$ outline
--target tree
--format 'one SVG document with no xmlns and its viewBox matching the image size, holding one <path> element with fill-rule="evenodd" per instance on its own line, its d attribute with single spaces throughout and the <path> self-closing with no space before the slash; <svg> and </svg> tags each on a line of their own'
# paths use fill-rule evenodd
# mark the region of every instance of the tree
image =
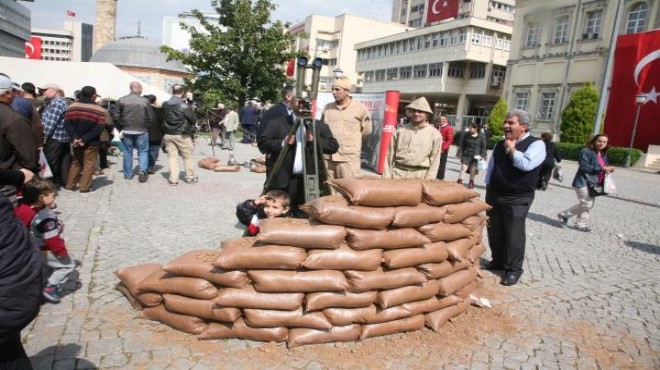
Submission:
<svg viewBox="0 0 660 370">
<path fill-rule="evenodd" d="M 195 77 L 185 82 L 190 91 L 201 93 L 206 105 L 214 105 L 219 101 L 233 101 L 242 106 L 246 100 L 257 98 L 268 100 L 277 100 L 280 92 L 286 81 L 286 77 L 282 68 L 287 61 L 297 55 L 289 49 L 295 37 L 285 31 L 287 26 L 279 21 L 271 22 L 270 13 L 277 8 L 271 0 L 210 0 L 220 20 L 208 19 L 198 10 L 192 10 L 192 14 L 202 23 L 203 30 L 197 30 L 192 26 L 181 24 L 181 28 L 188 31 L 191 36 L 189 51 L 178 51 L 166 46 L 161 47 L 162 51 L 168 54 L 168 60 L 178 60 L 189 66 Z"/>
<path fill-rule="evenodd" d="M 504 122 L 506 118 L 508 111 L 508 107 L 506 102 L 503 97 L 500 97 L 493 108 L 487 119 L 487 124 L 492 133 L 492 137 L 501 137 L 504 133 Z"/>
<path fill-rule="evenodd" d="M 590 83 L 575 91 L 572 95 L 569 103 L 564 110 L 561 117 L 561 123 L 560 127 L 561 131 L 561 142 L 574 143 L 584 143 L 588 141 L 593 134 L 594 126 L 594 120 L 597 110 L 599 98 L 599 91 Z"/>
</svg>

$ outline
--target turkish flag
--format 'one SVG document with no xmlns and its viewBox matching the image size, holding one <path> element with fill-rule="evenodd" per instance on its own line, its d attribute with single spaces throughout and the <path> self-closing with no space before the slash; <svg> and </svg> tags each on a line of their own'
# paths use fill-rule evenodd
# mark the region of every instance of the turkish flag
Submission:
<svg viewBox="0 0 660 370">
<path fill-rule="evenodd" d="M 293 77 L 295 73 L 295 59 L 293 58 L 287 62 L 286 75 L 288 77 Z"/>
<path fill-rule="evenodd" d="M 459 11 L 460 0 L 429 0 L 427 6 L 428 10 L 427 15 L 426 24 L 428 24 L 442 20 L 452 18 L 457 18 Z"/>
<path fill-rule="evenodd" d="M 68 10 L 67 11 L 67 16 L 74 17 L 76 17 L 76 13 L 74 11 Z"/>
<path fill-rule="evenodd" d="M 25 53 L 27 59 L 36 59 L 40 60 L 42 57 L 41 49 L 42 43 L 42 39 L 39 37 L 32 36 L 30 40 L 25 43 Z"/>
<path fill-rule="evenodd" d="M 646 151 L 651 144 L 660 146 L 660 30 L 619 36 L 617 40 L 612 82 L 605 121 L 605 132 L 609 137 L 609 145 L 627 147 L 630 142 L 637 110 L 636 96 L 643 93 L 647 98 L 645 103 L 639 106 L 639 116 L 637 130 L 634 140 L 634 147 L 641 150 Z"/>
</svg>

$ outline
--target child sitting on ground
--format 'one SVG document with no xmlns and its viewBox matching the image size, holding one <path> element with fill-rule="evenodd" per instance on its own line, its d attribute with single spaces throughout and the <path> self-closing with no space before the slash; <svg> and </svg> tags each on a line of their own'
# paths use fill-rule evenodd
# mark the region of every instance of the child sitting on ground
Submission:
<svg viewBox="0 0 660 370">
<path fill-rule="evenodd" d="M 32 233 L 34 246 L 41 249 L 42 264 L 52 269 L 51 273 L 43 290 L 42 294 L 49 302 L 56 303 L 60 302 L 60 286 L 68 280 L 69 276 L 75 269 L 75 262 L 68 253 L 65 243 L 61 236 L 63 229 L 63 224 L 52 210 L 56 208 L 57 188 L 51 182 L 35 178 L 23 186 L 23 198 L 15 209 L 16 215 Z"/>
<path fill-rule="evenodd" d="M 270 190 L 264 195 L 254 200 L 250 199 L 238 204 L 236 208 L 236 215 L 240 222 L 248 227 L 248 236 L 256 236 L 259 232 L 259 219 L 266 218 L 285 217 L 289 211 L 289 207 L 290 199 L 288 194 L 281 190 Z"/>
</svg>

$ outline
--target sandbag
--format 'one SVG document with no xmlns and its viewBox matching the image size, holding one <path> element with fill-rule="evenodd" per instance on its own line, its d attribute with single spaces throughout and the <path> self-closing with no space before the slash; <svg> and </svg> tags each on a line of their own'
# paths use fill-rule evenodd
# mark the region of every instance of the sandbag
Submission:
<svg viewBox="0 0 660 370">
<path fill-rule="evenodd" d="M 326 196 L 318 198 L 300 206 L 300 209 L 306 213 L 310 218 L 321 223 L 333 225 L 337 225 L 365 229 L 373 229 L 378 230 L 385 229 L 392 221 L 394 217 L 394 207 L 372 207 L 350 206 L 347 200 L 341 196 Z"/>
<path fill-rule="evenodd" d="M 260 220 L 260 232 L 257 237 L 257 241 L 263 244 L 271 244 L 291 246 L 310 249 L 337 249 L 346 235 L 345 227 L 333 225 L 311 224 L 308 220 L 289 218 L 273 218 Z"/>
<path fill-rule="evenodd" d="M 208 326 L 201 318 L 169 312 L 161 305 L 158 306 L 146 308 L 141 311 L 140 317 L 146 319 L 158 321 L 171 327 L 190 334 L 198 334 L 204 331 Z"/>
<path fill-rule="evenodd" d="M 267 171 L 267 167 L 263 164 L 257 163 L 253 161 L 251 163 L 250 161 L 249 167 L 250 171 L 256 173 L 266 173 Z"/>
<path fill-rule="evenodd" d="M 238 308 L 232 307 L 224 307 L 220 308 L 216 306 L 214 300 L 204 300 L 194 299 L 182 296 L 169 294 L 163 295 L 164 301 L 164 307 L 170 312 L 193 316 L 216 321 L 230 322 L 234 322 L 241 316 L 241 312 Z"/>
<path fill-rule="evenodd" d="M 213 157 L 207 157 L 198 161 L 198 166 L 201 168 L 212 170 L 215 166 L 220 160 L 219 158 Z"/>
<path fill-rule="evenodd" d="M 455 272 L 465 269 L 469 268 L 473 264 L 468 261 L 457 262 L 453 261 L 445 261 L 441 263 L 423 264 L 417 266 L 417 269 L 424 274 L 426 278 L 430 280 L 443 278 Z"/>
<path fill-rule="evenodd" d="M 436 297 L 432 297 L 424 300 L 413 302 L 406 303 L 401 306 L 409 311 L 413 316 L 420 314 L 427 313 L 439 310 L 446 307 L 452 306 L 464 301 L 464 299 L 459 297 L 455 295 L 450 295 L 450 296 L 439 299 Z"/>
<path fill-rule="evenodd" d="M 459 315 L 464 312 L 468 309 L 470 304 L 467 299 L 457 304 L 429 313 L 425 315 L 425 321 L 427 326 L 436 332 L 440 332 L 440 327 L 449 320 L 454 317 Z"/>
<path fill-rule="evenodd" d="M 437 263 L 447 260 L 448 254 L 446 246 L 444 242 L 437 242 L 435 243 L 428 243 L 421 247 L 392 250 L 385 251 L 383 254 L 383 263 L 387 268 L 396 269 L 406 267 L 412 267 L 420 264 Z"/>
<path fill-rule="evenodd" d="M 240 238 L 226 242 L 223 246 L 217 258 L 214 263 L 215 266 L 225 269 L 274 269 L 295 270 L 299 268 L 302 263 L 307 257 L 307 253 L 305 249 L 291 246 L 275 245 L 252 245 L 254 238 Z"/>
<path fill-rule="evenodd" d="M 211 283 L 203 279 L 188 277 L 180 277 L 174 274 L 161 270 L 153 273 L 141 282 L 138 287 L 138 292 L 143 293 L 150 292 L 176 294 L 183 295 L 191 298 L 204 299 L 214 299 L 219 293 L 218 289 Z"/>
<path fill-rule="evenodd" d="M 173 273 L 180 276 L 201 278 L 209 281 L 213 283 L 227 287 L 238 288 L 245 286 L 248 282 L 247 273 L 235 270 L 227 271 L 214 267 L 213 264 L 218 257 L 220 251 L 202 250 L 195 250 L 184 254 L 163 266 L 163 270 Z"/>
<path fill-rule="evenodd" d="M 489 210 L 492 207 L 485 202 L 477 199 L 474 199 L 467 202 L 456 204 L 452 204 L 448 206 L 443 221 L 447 223 L 459 223 L 468 218 L 469 217 L 476 215 L 481 212 Z"/>
<path fill-rule="evenodd" d="M 334 326 L 328 331 L 322 331 L 313 329 L 299 328 L 294 328 L 290 329 L 287 341 L 288 348 L 293 348 L 304 345 L 315 344 L 319 344 L 333 342 L 351 342 L 356 341 L 359 339 L 361 332 L 361 326 L 357 324 L 342 326 Z"/>
<path fill-rule="evenodd" d="M 343 326 L 355 323 L 371 324 L 391 321 L 403 318 L 411 317 L 410 312 L 400 306 L 387 308 L 388 309 L 379 309 L 374 305 L 368 307 L 351 309 L 343 308 L 331 308 L 323 310 L 323 312 L 331 323 L 336 326 Z"/>
<path fill-rule="evenodd" d="M 404 332 L 419 330 L 423 329 L 425 324 L 425 316 L 420 314 L 410 318 L 406 318 L 383 323 L 373 324 L 367 324 L 362 326 L 362 331 L 359 339 L 363 339 Z"/>
<path fill-rule="evenodd" d="M 302 264 L 303 267 L 314 270 L 351 270 L 372 271 L 377 270 L 381 263 L 383 255 L 381 249 L 375 249 L 363 251 L 357 251 L 349 247 L 346 243 L 342 243 L 338 249 L 332 250 L 309 250 L 306 259 Z"/>
<path fill-rule="evenodd" d="M 405 268 L 386 271 L 380 270 L 369 272 L 350 270 L 344 272 L 348 282 L 350 292 L 357 293 L 383 289 L 392 289 L 410 285 L 422 284 L 427 281 L 423 274 L 414 268 Z"/>
<path fill-rule="evenodd" d="M 406 206 L 394 208 L 394 218 L 392 222 L 392 227 L 405 228 L 417 228 L 428 224 L 443 221 L 447 207 L 439 207 L 431 206 L 425 203 L 420 203 L 415 206 Z"/>
<path fill-rule="evenodd" d="M 419 227 L 417 230 L 433 242 L 444 241 L 446 242 L 473 235 L 471 230 L 461 224 L 448 224 L 443 222 L 439 222 Z"/>
<path fill-rule="evenodd" d="M 434 206 L 442 206 L 447 204 L 462 203 L 479 196 L 479 194 L 471 190 L 465 188 L 463 185 L 452 182 L 448 182 L 431 180 L 425 180 L 421 182 L 423 195 L 423 201 L 428 204 Z"/>
<path fill-rule="evenodd" d="M 304 299 L 306 311 L 315 311 L 333 307 L 340 308 L 352 308 L 367 307 L 373 304 L 377 297 L 377 291 L 370 291 L 368 292 L 359 293 L 343 292 L 320 292 L 307 294 Z"/>
<path fill-rule="evenodd" d="M 420 181 L 416 180 L 371 178 L 352 178 L 348 179 L 334 179 L 328 180 L 329 184 L 353 204 L 362 206 L 379 207 L 414 206 L 420 203 L 422 198 L 422 187 Z"/>
<path fill-rule="evenodd" d="M 115 289 L 122 293 L 127 299 L 134 309 L 138 310 L 142 310 L 146 307 L 135 297 L 133 295 L 125 285 L 121 282 L 119 282 L 115 287 Z"/>
<path fill-rule="evenodd" d="M 123 281 L 121 281 L 117 284 L 116 289 L 126 296 L 126 297 L 134 308 L 140 310 L 146 307 L 153 307 L 162 304 L 163 300 L 162 295 L 158 293 L 154 293 L 150 292 L 146 293 L 141 293 L 137 291 L 137 289 L 133 291 L 125 285 Z"/>
<path fill-rule="evenodd" d="M 469 255 L 469 258 L 468 258 L 470 262 L 477 262 L 481 256 L 485 253 L 486 249 L 486 248 L 483 242 L 482 242 L 471 248 Z"/>
<path fill-rule="evenodd" d="M 376 303 L 380 308 L 387 308 L 397 306 L 406 303 L 427 299 L 434 296 L 438 293 L 440 286 L 437 280 L 432 280 L 420 285 L 407 286 L 395 289 L 379 291 Z"/>
<path fill-rule="evenodd" d="M 241 317 L 234 324 L 217 323 L 210 323 L 205 331 L 198 336 L 198 339 L 214 339 L 237 338 L 257 341 L 270 342 L 278 342 L 285 341 L 288 336 L 288 329 L 283 327 L 273 328 L 254 328 L 247 325 Z"/>
<path fill-rule="evenodd" d="M 336 291 L 344 291 L 348 286 L 346 278 L 342 272 L 331 270 L 305 271 L 307 272 L 293 271 L 261 270 L 250 270 L 248 275 L 252 282 L 255 290 L 259 292 L 270 293 L 319 292 Z"/>
<path fill-rule="evenodd" d="M 465 286 L 458 290 L 452 295 L 454 295 L 461 298 L 466 298 L 475 291 L 478 285 L 477 279 L 472 281 Z"/>
<path fill-rule="evenodd" d="M 477 214 L 469 217 L 463 220 L 461 223 L 462 224 L 472 231 L 475 231 L 477 228 L 482 227 L 485 225 L 487 218 L 485 215 L 481 214 Z"/>
<path fill-rule="evenodd" d="M 135 297 L 138 292 L 139 284 L 145 279 L 154 273 L 163 271 L 161 265 L 157 264 L 142 264 L 133 266 L 122 268 L 114 273 Z"/>
<path fill-rule="evenodd" d="M 431 241 L 415 229 L 411 228 L 396 229 L 376 230 L 369 230 L 350 228 L 346 228 L 346 239 L 350 247 L 356 250 L 379 249 L 396 249 L 420 246 Z"/>
<path fill-rule="evenodd" d="M 217 164 L 213 167 L 213 171 L 218 172 L 238 172 L 242 169 L 242 165 L 231 165 Z"/>
<path fill-rule="evenodd" d="M 456 261 L 461 262 L 469 259 L 470 254 L 470 250 L 474 245 L 474 240 L 471 238 L 462 238 L 454 241 L 448 242 L 446 244 L 446 248 L 448 255 L 448 259 L 452 261 Z"/>
<path fill-rule="evenodd" d="M 251 284 L 245 287 L 240 289 L 229 288 L 223 289 L 215 300 L 216 307 L 233 307 L 263 309 L 294 310 L 300 308 L 304 297 L 304 293 L 280 293 L 280 294 L 256 292 Z"/>
<path fill-rule="evenodd" d="M 291 327 L 308 328 L 322 330 L 328 330 L 333 327 L 322 312 L 303 313 L 302 307 L 294 311 L 275 310 L 243 309 L 243 319 L 250 327 L 265 327 L 269 328 L 276 327 Z"/>
<path fill-rule="evenodd" d="M 465 270 L 461 270 L 439 280 L 440 288 L 438 294 L 443 297 L 449 296 L 460 289 L 464 287 L 477 278 L 477 272 L 476 268 L 472 268 Z"/>
</svg>

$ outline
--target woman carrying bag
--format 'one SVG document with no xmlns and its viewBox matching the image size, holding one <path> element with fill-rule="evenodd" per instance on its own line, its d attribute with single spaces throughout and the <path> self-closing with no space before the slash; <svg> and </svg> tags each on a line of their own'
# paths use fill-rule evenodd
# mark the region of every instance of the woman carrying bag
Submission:
<svg viewBox="0 0 660 370">
<path fill-rule="evenodd" d="M 461 154 L 460 158 L 461 162 L 461 169 L 457 182 L 458 183 L 463 184 L 462 177 L 463 173 L 465 172 L 469 173 L 470 179 L 467 187 L 471 190 L 474 186 L 474 178 L 478 172 L 477 167 L 478 161 L 481 159 L 486 160 L 486 140 L 484 134 L 480 132 L 478 124 L 473 122 L 468 125 L 468 130 L 462 137 L 460 145 L 461 150 Z"/>
<path fill-rule="evenodd" d="M 602 185 L 605 179 L 605 175 L 614 172 L 614 167 L 609 165 L 607 157 L 607 152 L 609 148 L 608 141 L 608 136 L 604 134 L 598 134 L 593 137 L 584 149 L 580 152 L 579 166 L 572 184 L 572 186 L 575 190 L 579 203 L 559 213 L 558 218 L 564 225 L 568 225 L 568 219 L 573 216 L 576 216 L 575 229 L 585 232 L 591 232 L 591 230 L 587 225 L 588 218 L 595 201 L 594 194 L 590 191 L 590 187 Z"/>
</svg>

